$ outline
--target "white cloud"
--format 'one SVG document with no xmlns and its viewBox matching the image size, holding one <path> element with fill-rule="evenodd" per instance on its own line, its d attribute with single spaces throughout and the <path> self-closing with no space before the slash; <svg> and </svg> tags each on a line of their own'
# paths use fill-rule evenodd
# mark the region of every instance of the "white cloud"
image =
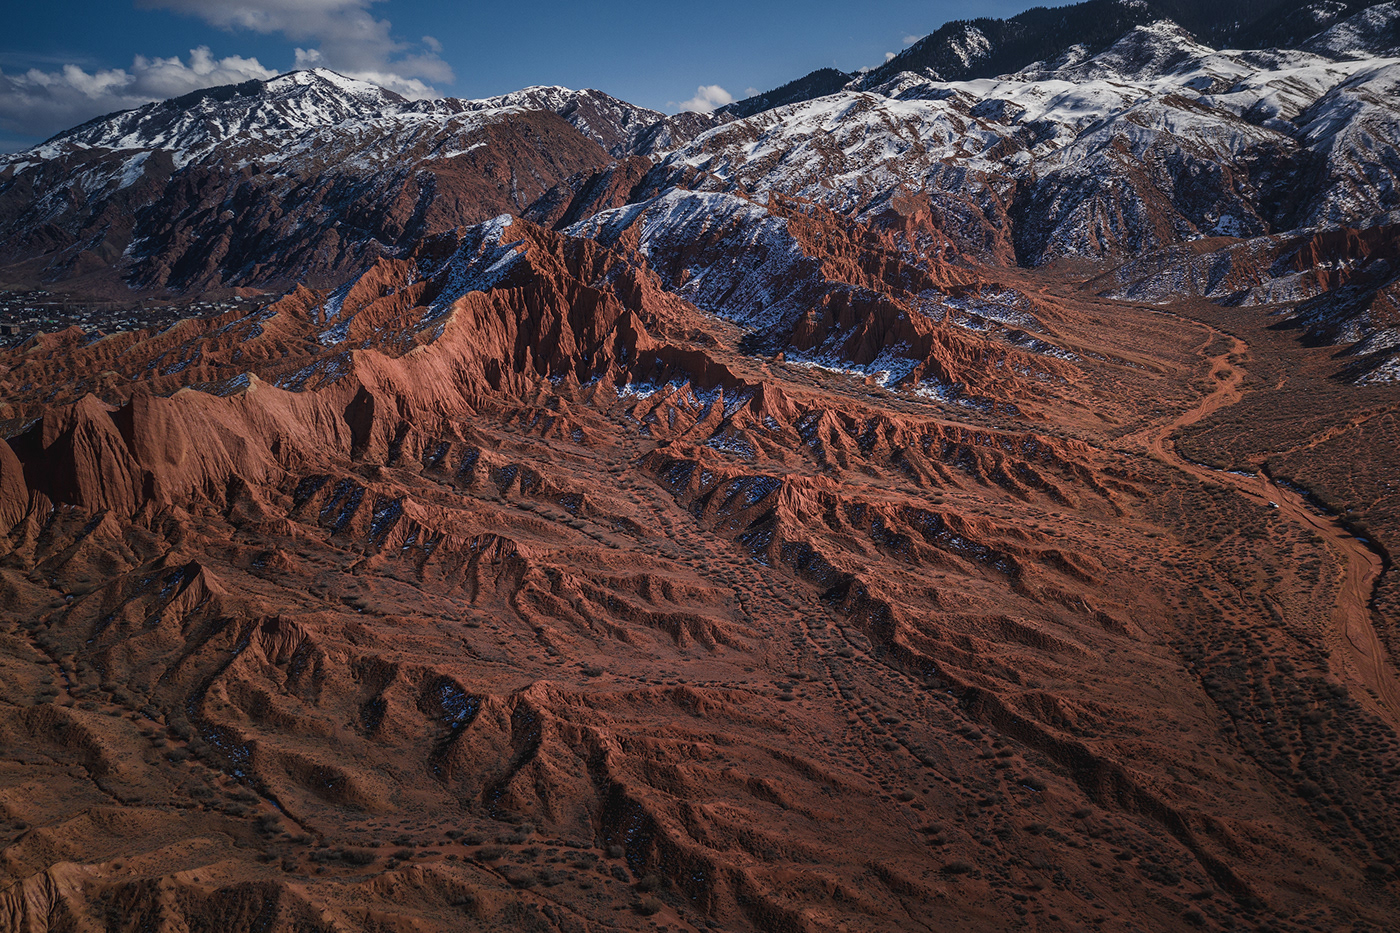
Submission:
<svg viewBox="0 0 1400 933">
<path fill-rule="evenodd" d="M 889 62 L 893 60 L 896 56 L 896 54 L 892 52 L 885 52 L 885 62 Z"/>
<path fill-rule="evenodd" d="M 911 34 L 903 37 L 903 45 L 908 46 L 914 44 L 924 37 L 920 35 L 915 35 Z"/>
<path fill-rule="evenodd" d="M 395 72 L 361 71 L 355 72 L 349 76 L 395 92 L 410 99 L 425 100 L 437 98 L 440 94 L 434 87 L 416 78 L 409 78 Z"/>
<path fill-rule="evenodd" d="M 179 57 L 149 59 L 139 55 L 135 57 L 132 69 L 134 79 L 133 86 L 140 95 L 160 99 L 177 96 L 200 88 L 241 82 L 253 79 L 263 80 L 275 76 L 276 72 L 263 66 L 257 59 L 232 56 L 216 60 L 208 47 L 201 46 L 190 51 L 188 64 L 182 63 Z"/>
<path fill-rule="evenodd" d="M 231 30 L 245 29 L 264 34 L 280 34 L 293 41 L 314 44 L 313 48 L 298 51 L 299 64 L 303 55 L 317 54 L 316 63 L 352 77 L 374 82 L 413 96 L 432 96 L 435 92 L 426 82 L 451 82 L 454 78 L 451 67 L 439 57 L 443 45 L 431 35 L 422 38 L 422 51 L 415 51 L 412 44 L 393 38 L 389 20 L 373 18 L 368 9 L 375 0 L 170 0 L 137 0 L 142 7 L 164 9 L 196 17 L 215 26 Z"/>
<path fill-rule="evenodd" d="M 434 88 L 420 80 L 389 71 L 359 70 L 352 73 L 346 72 L 349 76 L 378 85 L 412 99 L 428 99 L 438 96 Z M 295 53 L 295 68 L 300 69 L 309 69 L 328 66 L 323 53 L 318 49 L 310 49 L 296 48 Z"/>
<path fill-rule="evenodd" d="M 296 68 L 325 67 L 417 99 L 438 96 L 432 82 L 452 82 L 452 68 L 441 57 L 442 43 L 434 36 L 423 36 L 419 45 L 394 38 L 390 21 L 370 15 L 372 0 L 139 0 L 138 6 L 190 15 L 220 28 L 281 35 L 307 47 L 295 49 Z M 233 56 L 216 60 L 207 47 L 192 50 L 188 59 L 136 56 L 130 68 L 88 69 L 55 61 L 56 71 L 46 64 L 20 73 L 0 72 L 0 134 L 22 137 L 45 137 L 94 117 L 207 87 L 273 77 L 277 73 L 253 58 Z M 15 148 L 13 140 L 0 149 Z"/>
<path fill-rule="evenodd" d="M 753 87 L 748 87 L 745 91 L 745 97 L 748 98 L 754 97 L 760 94 L 760 92 L 757 88 Z"/>
<path fill-rule="evenodd" d="M 277 73 L 263 66 L 257 59 L 237 56 L 216 59 L 206 46 L 190 50 L 189 59 L 136 56 L 130 68 L 87 71 L 72 63 L 52 72 L 33 68 L 21 74 L 0 73 L 0 128 L 20 135 L 45 137 L 101 114 L 137 107 L 150 101 L 179 96 L 201 88 L 271 78 Z"/>
<path fill-rule="evenodd" d="M 695 97 L 681 103 L 679 107 L 681 111 L 689 111 L 706 114 L 714 112 L 717 108 L 734 102 L 734 97 L 720 85 L 710 85 L 708 86 L 699 86 Z"/>
</svg>

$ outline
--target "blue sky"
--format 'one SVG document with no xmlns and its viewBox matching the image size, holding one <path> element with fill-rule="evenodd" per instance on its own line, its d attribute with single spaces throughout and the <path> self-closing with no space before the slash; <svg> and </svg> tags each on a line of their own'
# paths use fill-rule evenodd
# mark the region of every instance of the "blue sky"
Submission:
<svg viewBox="0 0 1400 933">
<path fill-rule="evenodd" d="M 540 83 L 595 88 L 657 110 L 697 109 L 745 96 L 750 89 L 766 90 L 825 65 L 848 70 L 871 66 L 950 19 L 1009 15 L 1033 5 L 1025 0 L 716 0 L 694 5 L 616 0 L 601 2 L 538 0 L 532 3 L 430 2 L 424 0 L 52 0 L 44 4 L 12 4 L 0 40 L 0 151 L 20 149 L 94 116 L 194 90 L 319 64 L 417 96 L 485 97 Z"/>
</svg>

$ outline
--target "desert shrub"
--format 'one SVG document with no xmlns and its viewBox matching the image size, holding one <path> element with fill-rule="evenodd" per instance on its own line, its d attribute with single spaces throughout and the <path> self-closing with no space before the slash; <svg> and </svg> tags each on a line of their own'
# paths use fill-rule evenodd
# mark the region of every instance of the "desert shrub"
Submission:
<svg viewBox="0 0 1400 933">
<path fill-rule="evenodd" d="M 363 866 L 371 864 L 377 857 L 376 853 L 371 850 L 365 849 L 345 849 L 341 855 L 341 859 L 349 864 L 357 866 Z"/>
<path fill-rule="evenodd" d="M 650 892 L 658 890 L 666 886 L 666 880 L 660 875 L 656 873 L 646 873 L 637 883 L 638 890 L 645 892 Z"/>
</svg>

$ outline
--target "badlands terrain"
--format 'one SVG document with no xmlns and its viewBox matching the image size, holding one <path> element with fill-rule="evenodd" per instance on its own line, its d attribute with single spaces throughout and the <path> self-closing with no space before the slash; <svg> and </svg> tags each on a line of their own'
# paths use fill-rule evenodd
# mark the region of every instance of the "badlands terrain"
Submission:
<svg viewBox="0 0 1400 933">
<path fill-rule="evenodd" d="M 326 71 L 298 72 L 101 118 L 0 163 L 0 273 L 11 287 L 186 313 L 174 325 L 23 333 L 0 353 L 0 918 L 0 931 L 418 931 L 1395 930 L 1400 918 L 1400 589 L 1390 556 L 1400 539 L 1400 10 L 1333 3 L 1293 9 L 1296 31 L 1243 51 L 1144 4 L 1092 3 L 1069 9 L 1122 30 L 1019 62 L 1029 19 L 948 25 L 876 72 L 818 74 L 715 115 L 653 113 L 595 92 L 539 87 L 487 101 L 412 101 Z"/>
</svg>

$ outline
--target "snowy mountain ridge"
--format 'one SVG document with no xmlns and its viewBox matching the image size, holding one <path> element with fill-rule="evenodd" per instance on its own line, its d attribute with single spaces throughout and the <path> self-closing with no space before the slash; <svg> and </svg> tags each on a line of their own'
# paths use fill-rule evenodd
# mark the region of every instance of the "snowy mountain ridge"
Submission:
<svg viewBox="0 0 1400 933">
<path fill-rule="evenodd" d="M 468 100 L 449 98 L 413 102 L 393 92 L 322 68 L 291 72 L 265 81 L 215 88 L 100 118 L 60 134 L 33 149 L 0 158 L 0 164 L 31 163 L 58 157 L 77 149 L 168 150 L 178 167 L 200 159 L 231 158 L 252 161 L 264 153 L 324 146 L 328 133 L 343 131 L 362 139 L 374 134 L 381 158 L 393 158 L 396 143 L 433 134 L 457 134 L 509 113 L 548 111 L 559 114 L 587 136 L 618 156 L 627 154 L 649 129 L 675 121 L 660 112 L 632 105 L 595 90 L 577 91 L 561 87 L 533 87 L 488 99 Z"/>
<path fill-rule="evenodd" d="M 811 279 L 772 199 L 801 199 L 860 222 L 924 211 L 937 226 L 941 253 L 964 261 L 1034 267 L 1084 261 L 1140 270 L 1105 287 L 1142 296 L 1172 292 L 1147 256 L 1216 237 L 1261 242 L 1307 231 L 1384 226 L 1400 215 L 1400 56 L 1394 38 L 1400 14 L 1392 1 L 1340 18 L 1333 7 L 1317 12 L 1322 29 L 1291 49 L 1216 49 L 1171 20 L 1149 17 L 1096 50 L 1077 43 L 1007 74 L 947 82 L 914 71 L 874 72 L 843 84 L 834 70 L 779 88 L 780 105 L 668 116 L 594 91 L 540 85 L 482 100 L 412 100 L 322 69 L 196 93 L 91 121 L 0 163 L 0 264 L 16 281 L 91 281 L 103 287 L 186 291 L 216 287 L 337 286 L 382 258 L 405 255 L 423 236 L 509 214 L 600 240 L 636 238 L 642 254 L 664 264 L 686 242 L 717 238 L 713 263 L 686 263 L 674 286 L 697 304 L 747 326 L 779 308 L 785 319 L 799 313 L 764 283 Z M 1247 301 L 1315 295 L 1320 284 L 1279 274 L 1241 285 Z M 955 34 L 965 59 L 981 54 L 976 25 Z M 1117 4 L 1111 8 L 1145 18 L 1150 8 Z"/>
<path fill-rule="evenodd" d="M 1280 167 L 1309 153 L 1322 157 L 1329 170 L 1300 223 L 1356 223 L 1375 211 L 1400 208 L 1392 171 L 1400 114 L 1393 88 L 1400 57 L 1334 58 L 1311 52 L 1216 50 L 1201 44 L 1173 23 L 1161 21 L 1135 28 L 1098 56 L 1053 68 L 1038 64 L 1018 74 L 960 82 L 941 82 L 906 73 L 867 91 L 853 89 L 768 111 L 706 132 L 668 157 L 664 164 L 677 176 L 695 172 L 699 187 L 760 195 L 773 191 L 810 198 L 840 210 L 860 210 L 904 186 L 936 190 L 969 185 L 969 179 L 990 189 L 1010 178 L 1040 189 L 1055 181 L 1101 190 L 1118 184 L 1121 198 L 1132 200 L 1173 192 L 1179 171 L 1170 164 L 1227 166 L 1266 158 Z M 1248 185 L 1218 184 L 1213 203 L 1173 226 L 1184 237 L 1265 232 L 1283 218 L 1265 218 Z M 1056 255 L 1102 254 L 1095 242 L 1059 242 Z M 1363 160 L 1371 166 L 1369 174 L 1354 170 Z"/>
</svg>

